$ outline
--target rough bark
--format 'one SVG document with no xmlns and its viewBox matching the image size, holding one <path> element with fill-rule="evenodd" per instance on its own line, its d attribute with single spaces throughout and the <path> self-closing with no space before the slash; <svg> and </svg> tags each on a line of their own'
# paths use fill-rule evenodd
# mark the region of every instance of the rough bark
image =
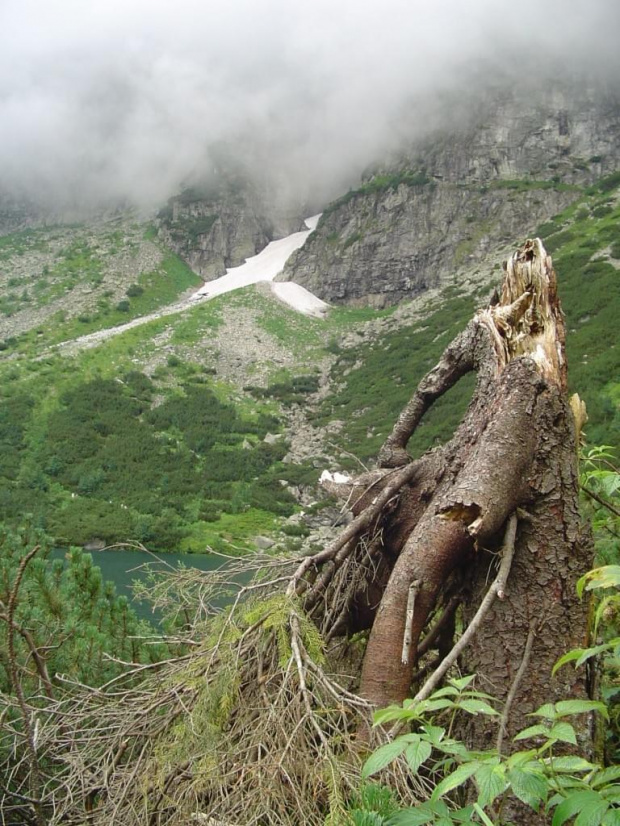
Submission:
<svg viewBox="0 0 620 826">
<path fill-rule="evenodd" d="M 507 520 L 519 511 L 514 560 L 503 599 L 497 599 L 461 659 L 462 668 L 477 673 L 482 687 L 504 700 L 511 691 L 511 705 L 505 724 L 507 738 L 524 724 L 524 714 L 543 701 L 586 694 L 585 678 L 566 669 L 551 681 L 551 666 L 564 650 L 581 642 L 586 624 L 584 609 L 574 595 L 574 578 L 588 568 L 591 549 L 579 523 L 574 419 L 566 395 L 566 366 L 564 354 L 564 327 L 551 260 L 538 239 L 528 243 L 508 261 L 499 303 L 477 313 L 468 326 L 447 348 L 438 364 L 421 382 L 379 454 L 382 467 L 400 467 L 412 461 L 406 452 L 407 442 L 429 406 L 467 372 L 476 370 L 478 381 L 471 405 L 451 442 L 419 460 L 425 472 L 412 477 L 382 522 L 382 554 L 393 563 L 371 630 L 362 670 L 360 693 L 378 707 L 405 699 L 419 667 L 417 648 L 433 610 L 456 575 L 466 590 L 462 616 L 466 623 L 473 617 L 489 585 Z M 482 747 L 498 735 L 475 717 L 467 733 L 470 744 Z M 374 476 L 371 490 L 376 491 L 388 477 Z M 367 504 L 368 496 L 358 499 L 358 510 Z M 523 657 L 527 639 L 531 637 L 527 661 Z M 521 667 L 519 685 L 514 679 Z"/>
</svg>

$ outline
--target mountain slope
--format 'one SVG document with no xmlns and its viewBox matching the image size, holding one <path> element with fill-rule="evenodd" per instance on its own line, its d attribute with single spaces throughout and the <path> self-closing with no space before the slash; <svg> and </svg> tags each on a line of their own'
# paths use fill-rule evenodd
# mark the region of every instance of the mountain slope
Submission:
<svg viewBox="0 0 620 826">
<path fill-rule="evenodd" d="M 341 303 L 387 306 L 431 288 L 441 286 L 460 265 L 479 262 L 500 244 L 517 240 L 579 198 L 588 185 L 620 165 L 620 100 L 603 89 L 574 88 L 563 92 L 556 87 L 549 90 L 504 92 L 471 107 L 459 128 L 439 131 L 385 165 L 370 172 L 363 184 L 328 206 L 311 241 L 289 260 L 282 279 L 296 281 L 326 300 Z"/>
</svg>

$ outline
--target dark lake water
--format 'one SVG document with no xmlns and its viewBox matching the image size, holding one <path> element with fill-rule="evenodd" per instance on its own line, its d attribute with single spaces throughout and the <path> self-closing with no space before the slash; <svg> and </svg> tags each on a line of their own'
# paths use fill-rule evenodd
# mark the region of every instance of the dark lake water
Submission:
<svg viewBox="0 0 620 826">
<path fill-rule="evenodd" d="M 133 599 L 132 584 L 136 581 L 144 581 L 148 573 L 140 567 L 148 564 L 153 568 L 160 560 L 162 568 L 183 566 L 196 568 L 202 571 L 211 571 L 222 567 L 226 564 L 221 557 L 205 554 L 190 554 L 174 553 L 158 554 L 135 550 L 121 550 L 112 549 L 90 552 L 94 563 L 101 569 L 104 579 L 114 582 L 118 594 L 127 596 L 139 617 L 157 622 L 158 617 L 153 614 L 150 604 Z M 57 548 L 52 551 L 52 557 L 63 558 L 67 549 Z"/>
</svg>

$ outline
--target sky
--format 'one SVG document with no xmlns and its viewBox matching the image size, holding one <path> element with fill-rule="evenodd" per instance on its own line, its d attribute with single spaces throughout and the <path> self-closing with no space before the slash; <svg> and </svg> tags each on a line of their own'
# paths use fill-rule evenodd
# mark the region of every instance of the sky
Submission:
<svg viewBox="0 0 620 826">
<path fill-rule="evenodd" d="M 74 205 L 96 201 L 133 203 L 148 210 L 209 169 L 209 147 L 218 143 L 236 147 L 257 170 L 272 177 L 293 201 L 340 188 L 366 165 L 432 124 L 435 101 L 445 93 L 455 94 L 501 76 L 514 81 L 543 73 L 550 63 L 561 73 L 583 68 L 619 81 L 620 0 L 325 0 L 103 0 L 0 0 L 0 190 Z"/>
</svg>

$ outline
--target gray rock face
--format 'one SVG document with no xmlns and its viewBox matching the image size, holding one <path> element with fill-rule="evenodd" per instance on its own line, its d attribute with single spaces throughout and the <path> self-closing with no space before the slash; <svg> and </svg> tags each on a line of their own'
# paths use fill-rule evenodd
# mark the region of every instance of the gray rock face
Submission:
<svg viewBox="0 0 620 826">
<path fill-rule="evenodd" d="M 285 236 L 301 228 L 302 222 L 300 217 L 274 203 L 274 197 L 267 190 L 262 191 L 248 179 L 236 176 L 221 178 L 207 188 L 186 190 L 181 196 L 171 199 L 166 209 L 161 211 L 159 233 L 162 240 L 186 261 L 192 269 L 208 281 L 224 275 L 227 269 L 243 264 L 246 259 L 257 254 L 272 240 Z"/>
<path fill-rule="evenodd" d="M 377 170 L 357 189 L 327 207 L 315 233 L 290 259 L 280 279 L 295 281 L 328 302 L 385 306 L 440 285 L 462 265 L 473 264 L 499 243 L 518 240 L 578 198 L 584 186 L 620 166 L 620 98 L 600 92 L 583 91 L 569 95 L 556 90 L 542 94 L 506 94 L 480 106 L 469 115 L 469 122 L 457 133 L 440 132 L 410 150 L 386 168 Z"/>
</svg>

